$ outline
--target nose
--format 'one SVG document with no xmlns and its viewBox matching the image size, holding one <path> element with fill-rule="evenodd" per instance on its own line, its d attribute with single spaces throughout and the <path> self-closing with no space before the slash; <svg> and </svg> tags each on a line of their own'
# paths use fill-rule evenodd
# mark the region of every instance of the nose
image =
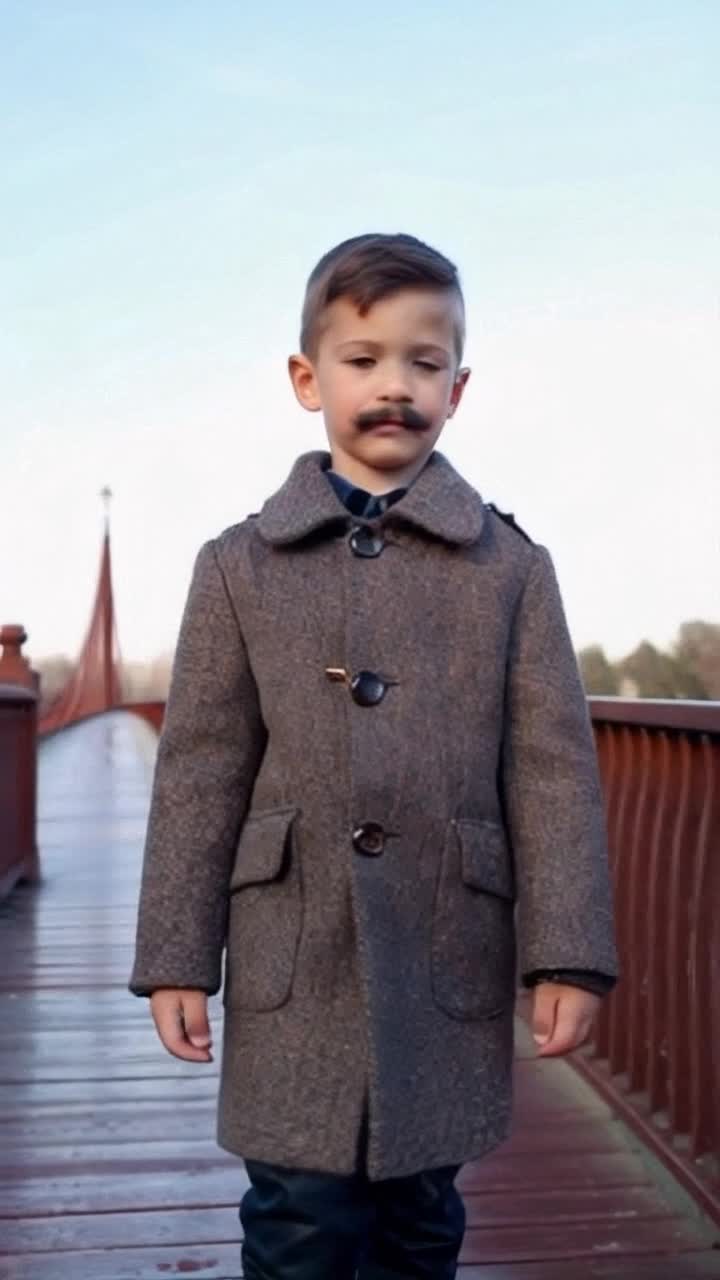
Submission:
<svg viewBox="0 0 720 1280">
<path fill-rule="evenodd" d="M 396 403 L 408 403 L 412 401 L 413 397 L 410 382 L 407 371 L 404 366 L 398 363 L 388 369 L 384 381 L 382 390 L 377 398 L 383 403 L 391 402 Z"/>
</svg>

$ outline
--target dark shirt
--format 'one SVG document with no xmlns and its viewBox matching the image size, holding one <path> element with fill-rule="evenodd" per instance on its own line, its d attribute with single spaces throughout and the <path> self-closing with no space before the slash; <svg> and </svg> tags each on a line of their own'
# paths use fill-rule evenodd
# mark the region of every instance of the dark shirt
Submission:
<svg viewBox="0 0 720 1280">
<path fill-rule="evenodd" d="M 398 488 L 379 495 L 374 495 L 357 486 L 336 472 L 328 469 L 325 474 L 340 500 L 352 514 L 368 519 L 377 518 L 407 492 L 407 488 Z M 522 978 L 523 985 L 531 987 L 542 981 L 575 985 L 598 995 L 605 995 L 612 989 L 616 981 L 614 977 L 596 971 L 576 969 L 569 970 L 543 969 L 524 974 Z"/>
<path fill-rule="evenodd" d="M 359 487 L 355 486 L 346 478 L 331 470 L 327 470 L 326 475 L 340 500 L 352 514 L 369 519 L 377 518 L 393 503 L 399 500 L 407 492 L 407 488 L 398 488 L 381 495 L 373 495 Z"/>
</svg>

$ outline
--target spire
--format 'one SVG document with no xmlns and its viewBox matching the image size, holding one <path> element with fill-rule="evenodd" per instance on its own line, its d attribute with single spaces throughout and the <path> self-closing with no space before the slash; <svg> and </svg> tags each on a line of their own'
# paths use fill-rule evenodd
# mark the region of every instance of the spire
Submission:
<svg viewBox="0 0 720 1280">
<path fill-rule="evenodd" d="M 117 634 L 112 577 L 109 510 L 113 491 L 106 485 L 100 492 L 104 507 L 104 530 L 97 587 L 89 626 L 75 669 L 63 691 L 41 718 L 39 726 L 40 733 L 51 732 L 91 715 L 110 710 L 121 704 L 120 655 Z"/>
<path fill-rule="evenodd" d="M 105 516 L 105 533 L 109 537 L 110 525 L 110 508 L 113 495 L 113 491 L 109 486 L 105 485 L 100 491 L 99 495 L 103 501 Z"/>
</svg>

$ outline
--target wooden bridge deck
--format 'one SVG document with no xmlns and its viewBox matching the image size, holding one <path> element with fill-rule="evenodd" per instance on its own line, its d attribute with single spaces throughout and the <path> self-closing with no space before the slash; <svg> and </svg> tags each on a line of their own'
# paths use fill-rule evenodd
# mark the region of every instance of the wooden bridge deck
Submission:
<svg viewBox="0 0 720 1280">
<path fill-rule="evenodd" d="M 40 759 L 40 843 L 45 879 L 40 889 L 20 886 L 0 908 L 0 1273 L 4 1280 L 119 1280 L 190 1274 L 204 1280 L 240 1277 L 238 1205 L 246 1183 L 242 1162 L 219 1149 L 213 1141 L 217 1065 L 186 1065 L 168 1056 L 155 1037 L 146 1002 L 127 993 L 140 862 L 154 751 L 152 731 L 131 715 L 115 714 L 73 728 L 43 744 Z M 518 1020 L 516 1125 L 513 1138 L 492 1158 L 464 1169 L 460 1180 L 469 1213 L 460 1280 L 685 1280 L 720 1276 L 720 1253 L 712 1231 L 568 1063 L 535 1061 L 523 1022 Z M 221 1005 L 212 1001 L 215 1043 L 221 1034 Z"/>
</svg>

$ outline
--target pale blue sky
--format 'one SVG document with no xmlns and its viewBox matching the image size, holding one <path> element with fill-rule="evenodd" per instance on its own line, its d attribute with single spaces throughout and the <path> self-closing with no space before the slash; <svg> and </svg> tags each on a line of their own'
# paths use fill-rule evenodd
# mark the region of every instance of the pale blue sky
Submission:
<svg viewBox="0 0 720 1280">
<path fill-rule="evenodd" d="M 617 657 L 644 637 L 666 645 L 684 617 L 718 618 L 718 341 L 720 330 L 719 4 L 714 0 L 604 0 L 419 3 L 274 5 L 168 0 L 6 2 L 0 8 L 0 415 L 0 621 L 22 621 L 31 634 L 30 654 L 78 650 L 98 567 L 101 485 L 114 486 L 114 545 L 121 646 L 128 658 L 144 658 L 171 647 L 198 544 L 254 509 L 282 482 L 297 452 L 324 444 L 320 419 L 302 414 L 290 396 L 284 361 L 295 347 L 304 280 L 319 255 L 338 240 L 368 229 L 412 231 L 455 258 L 469 304 L 467 359 L 474 371 L 463 406 L 439 446 L 486 497 L 515 510 L 518 520 L 553 552 L 576 644 L 597 640 Z"/>
</svg>

